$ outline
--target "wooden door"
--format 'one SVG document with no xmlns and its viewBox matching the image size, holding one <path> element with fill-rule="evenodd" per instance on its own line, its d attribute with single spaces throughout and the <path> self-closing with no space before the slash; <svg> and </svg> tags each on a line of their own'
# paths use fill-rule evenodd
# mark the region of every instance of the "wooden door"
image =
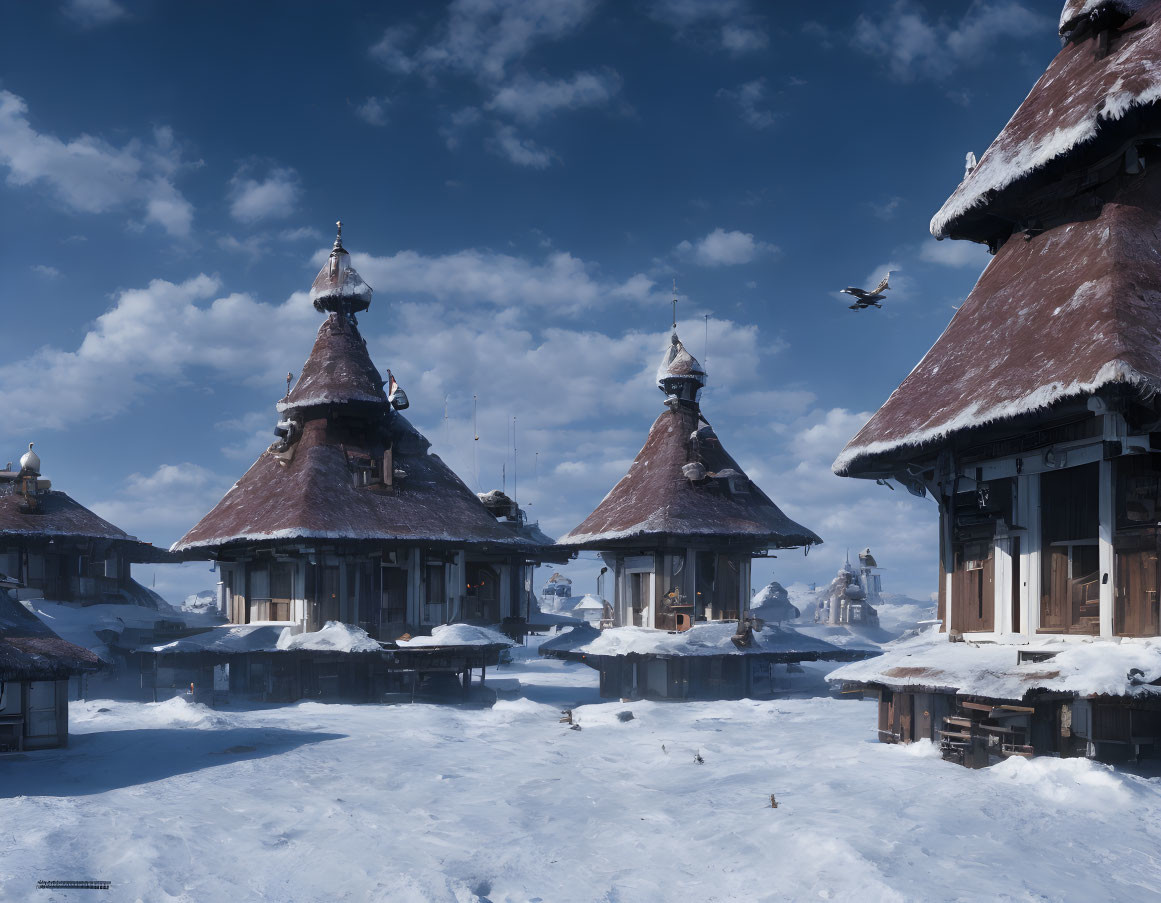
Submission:
<svg viewBox="0 0 1161 903">
<path fill-rule="evenodd" d="M 1155 636 L 1159 634 L 1158 532 L 1155 527 L 1117 534 L 1114 538 L 1115 570 L 1114 633 L 1121 636 Z"/>
<path fill-rule="evenodd" d="M 340 599 L 339 595 L 340 577 L 338 566 L 324 566 L 322 570 L 321 605 L 321 619 L 324 624 L 328 621 L 335 621 L 340 620 Z"/>
<path fill-rule="evenodd" d="M 407 617 L 407 570 L 396 567 L 384 567 L 382 571 L 381 620 L 381 629 L 389 632 L 398 631 L 397 635 L 405 632 Z M 395 637 L 380 637 L 384 639 Z"/>
<path fill-rule="evenodd" d="M 995 601 L 994 580 L 994 552 L 991 540 L 956 544 L 952 582 L 952 629 L 962 632 L 985 632 L 994 630 Z"/>
</svg>

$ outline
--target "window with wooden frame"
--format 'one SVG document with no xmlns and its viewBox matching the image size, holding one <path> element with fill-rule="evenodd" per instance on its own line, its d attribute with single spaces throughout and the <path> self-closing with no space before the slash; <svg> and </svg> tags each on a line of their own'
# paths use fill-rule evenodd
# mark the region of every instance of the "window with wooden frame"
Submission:
<svg viewBox="0 0 1161 903">
<path fill-rule="evenodd" d="M 270 572 L 270 601 L 269 620 L 278 621 L 289 621 L 291 617 L 293 595 L 293 588 L 294 564 L 289 562 L 277 562 L 272 565 Z"/>
<path fill-rule="evenodd" d="M 1041 604 L 1039 632 L 1096 635 L 1099 631 L 1100 574 L 1099 569 L 1099 464 L 1095 463 L 1040 474 L 1041 562 Z"/>
</svg>

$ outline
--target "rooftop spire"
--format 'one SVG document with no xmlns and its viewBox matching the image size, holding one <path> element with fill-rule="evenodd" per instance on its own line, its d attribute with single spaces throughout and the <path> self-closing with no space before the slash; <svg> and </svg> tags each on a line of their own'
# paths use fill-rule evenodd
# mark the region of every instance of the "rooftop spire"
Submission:
<svg viewBox="0 0 1161 903">
<path fill-rule="evenodd" d="M 338 220 L 336 238 L 327 262 L 316 277 L 311 290 L 311 298 L 315 308 L 321 312 L 337 312 L 349 316 L 369 308 L 372 291 L 351 265 L 350 256 L 342 245 L 342 222 Z"/>
</svg>

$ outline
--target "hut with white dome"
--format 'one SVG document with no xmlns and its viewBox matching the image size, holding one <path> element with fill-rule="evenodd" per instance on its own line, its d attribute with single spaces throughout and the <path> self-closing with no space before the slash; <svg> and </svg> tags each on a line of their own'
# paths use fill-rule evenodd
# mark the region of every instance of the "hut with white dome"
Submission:
<svg viewBox="0 0 1161 903">
<path fill-rule="evenodd" d="M 62 491 L 52 488 L 52 482 L 42 476 L 42 461 L 30 442 L 16 469 L 10 464 L 0 471 L 0 572 L 21 584 L 12 591 L 21 597 L 87 604 L 104 603 L 128 603 L 156 607 L 156 596 L 131 578 L 131 565 L 135 563 L 171 563 L 178 559 L 167 551 L 140 540 L 105 520 Z"/>
</svg>

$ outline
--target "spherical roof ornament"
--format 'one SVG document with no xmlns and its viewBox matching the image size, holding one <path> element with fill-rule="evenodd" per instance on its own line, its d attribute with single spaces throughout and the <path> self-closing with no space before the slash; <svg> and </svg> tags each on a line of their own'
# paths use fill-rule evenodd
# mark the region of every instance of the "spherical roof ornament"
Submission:
<svg viewBox="0 0 1161 903">
<path fill-rule="evenodd" d="M 29 442 L 29 449 L 20 459 L 20 464 L 22 471 L 26 471 L 39 476 L 41 469 L 41 459 L 33 450 L 34 442 Z"/>
</svg>

